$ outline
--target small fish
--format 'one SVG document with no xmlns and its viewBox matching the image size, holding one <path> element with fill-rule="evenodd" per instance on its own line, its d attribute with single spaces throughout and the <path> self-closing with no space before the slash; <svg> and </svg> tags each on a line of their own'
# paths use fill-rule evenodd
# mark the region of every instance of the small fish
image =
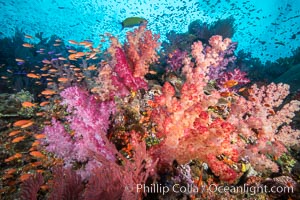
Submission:
<svg viewBox="0 0 300 200">
<path fill-rule="evenodd" d="M 75 72 L 80 71 L 82 70 L 79 68 L 73 68 L 73 69 Z"/>
<path fill-rule="evenodd" d="M 14 154 L 16 155 L 11 156 L 3 161 L 5 162 L 9 162 L 13 160 L 18 159 L 22 157 L 22 154 L 18 153 Z"/>
<path fill-rule="evenodd" d="M 8 136 L 10 136 L 11 137 L 16 135 L 20 133 L 22 131 L 18 130 L 16 130 L 11 132 L 10 132 Z"/>
<path fill-rule="evenodd" d="M 25 43 L 21 45 L 24 47 L 29 48 L 33 48 L 34 46 L 33 45 L 28 43 Z"/>
<path fill-rule="evenodd" d="M 244 88 L 241 88 L 237 91 L 242 92 L 246 90 L 246 87 L 242 87 Z"/>
<path fill-rule="evenodd" d="M 247 170 L 246 164 L 244 163 L 242 163 L 241 171 L 244 172 L 248 171 Z"/>
<path fill-rule="evenodd" d="M 20 127 L 21 128 L 26 128 L 31 126 L 35 123 L 33 122 L 29 122 L 25 124 Z"/>
<path fill-rule="evenodd" d="M 227 97 L 232 96 L 232 93 L 227 91 L 226 92 L 222 92 L 219 94 L 223 97 Z"/>
<path fill-rule="evenodd" d="M 93 70 L 97 70 L 97 67 L 94 65 L 92 65 L 90 66 L 86 69 L 92 71 Z"/>
<path fill-rule="evenodd" d="M 94 52 L 90 54 L 89 57 L 90 59 L 96 56 L 96 54 L 98 53 Z"/>
<path fill-rule="evenodd" d="M 60 82 L 65 83 L 69 81 L 69 79 L 67 78 L 61 77 L 63 78 L 58 78 L 58 82 Z"/>
<path fill-rule="evenodd" d="M 46 66 L 40 69 L 41 71 L 45 71 L 49 69 L 50 68 Z"/>
<path fill-rule="evenodd" d="M 36 116 L 40 117 L 45 115 L 45 113 L 43 112 L 38 112 L 37 111 Z"/>
<path fill-rule="evenodd" d="M 238 81 L 234 80 L 228 80 L 230 81 L 226 81 L 224 84 L 224 87 L 229 88 L 230 88 L 237 85 L 238 83 Z"/>
<path fill-rule="evenodd" d="M 33 36 L 25 34 L 25 38 L 30 39 L 34 38 L 33 37 Z"/>
<path fill-rule="evenodd" d="M 51 73 L 55 73 L 59 71 L 58 70 L 53 68 L 49 69 L 50 74 Z"/>
<path fill-rule="evenodd" d="M 32 163 L 31 162 L 31 167 L 37 167 L 42 165 L 43 163 L 41 161 L 37 161 Z"/>
<path fill-rule="evenodd" d="M 141 25 L 142 24 L 145 22 L 147 22 L 147 20 L 143 18 L 139 17 L 131 17 L 127 18 L 124 20 L 123 21 L 121 24 L 122 24 L 122 29 L 127 28 L 128 28 Z"/>
<path fill-rule="evenodd" d="M 27 77 L 35 79 L 39 79 L 40 77 L 40 76 L 33 73 L 30 73 L 26 75 Z"/>
<path fill-rule="evenodd" d="M 49 190 L 49 185 L 45 184 L 40 187 L 40 188 L 42 191 L 46 191 Z"/>
<path fill-rule="evenodd" d="M 92 43 L 85 41 L 81 41 L 83 42 L 79 42 L 79 45 L 83 46 L 91 44 Z"/>
<path fill-rule="evenodd" d="M 46 156 L 41 153 L 42 152 L 37 151 L 33 151 L 29 153 L 31 156 L 38 158 L 43 158 Z"/>
<path fill-rule="evenodd" d="M 43 95 L 47 95 L 47 96 L 56 94 L 57 93 L 53 90 L 45 90 L 40 93 Z"/>
<path fill-rule="evenodd" d="M 30 123 L 34 123 L 33 122 L 32 120 L 19 120 L 15 122 L 14 122 L 13 126 L 16 127 L 21 127 L 21 129 L 23 125 L 24 126 Z"/>
<path fill-rule="evenodd" d="M 276 114 L 274 110 L 273 109 L 269 109 L 271 110 L 268 110 L 268 113 L 272 115 L 275 115 Z"/>
<path fill-rule="evenodd" d="M 75 60 L 76 61 L 77 60 L 76 55 L 76 53 L 72 54 L 71 54 L 68 56 L 69 60 Z"/>
<path fill-rule="evenodd" d="M 282 42 L 275 42 L 275 44 L 284 46 L 286 45 Z"/>
<path fill-rule="evenodd" d="M 68 42 L 71 44 L 78 45 L 78 42 L 74 40 L 69 40 Z"/>
<path fill-rule="evenodd" d="M 62 60 L 63 61 L 68 60 L 66 58 L 62 57 L 58 57 L 58 60 Z"/>
<path fill-rule="evenodd" d="M 91 92 L 94 93 L 98 91 L 99 89 L 96 87 L 95 87 L 91 89 Z"/>
<path fill-rule="evenodd" d="M 34 136 L 36 139 L 42 139 L 46 137 L 46 135 L 44 134 L 38 134 Z"/>
<path fill-rule="evenodd" d="M 33 142 L 31 146 L 34 147 L 38 146 L 39 144 L 40 146 L 40 141 L 37 140 Z"/>
<path fill-rule="evenodd" d="M 22 174 L 19 179 L 22 183 L 23 182 L 30 178 L 32 175 L 30 174 Z"/>
<path fill-rule="evenodd" d="M 5 174 L 11 175 L 9 174 L 13 174 L 18 170 L 11 168 L 13 169 L 9 169 L 5 171 Z"/>
<path fill-rule="evenodd" d="M 22 107 L 27 108 L 33 107 L 37 106 L 33 103 L 26 101 L 22 103 Z"/>
<path fill-rule="evenodd" d="M 77 51 L 75 50 L 71 50 L 73 49 L 67 51 L 70 53 L 77 53 Z"/>
<path fill-rule="evenodd" d="M 48 59 L 44 59 L 43 61 L 42 59 L 42 63 L 47 64 L 51 64 L 51 61 L 47 60 Z"/>
<path fill-rule="evenodd" d="M 18 58 L 14 59 L 18 62 L 25 62 L 25 60 Z"/>
<path fill-rule="evenodd" d="M 14 138 L 12 141 L 12 143 L 17 143 L 23 141 L 25 138 L 25 136 L 21 136 Z"/>
<path fill-rule="evenodd" d="M 75 55 L 76 58 L 79 58 L 84 56 L 86 54 L 83 52 L 77 52 Z"/>
<path fill-rule="evenodd" d="M 149 73 L 150 74 L 154 75 L 158 73 L 157 72 L 152 70 L 150 70 Z"/>
</svg>

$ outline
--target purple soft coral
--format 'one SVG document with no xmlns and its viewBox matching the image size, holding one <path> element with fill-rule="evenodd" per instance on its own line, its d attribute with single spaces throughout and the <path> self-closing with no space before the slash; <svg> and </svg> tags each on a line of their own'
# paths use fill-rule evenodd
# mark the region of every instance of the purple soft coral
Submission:
<svg viewBox="0 0 300 200">
<path fill-rule="evenodd" d="M 179 72 L 179 71 L 183 66 L 183 61 L 185 57 L 186 57 L 188 53 L 186 51 L 182 51 L 178 49 L 177 49 L 171 54 L 170 54 L 168 58 L 167 63 L 170 64 L 170 68 L 172 71 Z"/>
<path fill-rule="evenodd" d="M 246 77 L 247 75 L 247 73 L 242 71 L 239 70 L 241 69 L 235 69 L 231 72 L 224 72 L 220 74 L 220 78 L 218 79 L 217 80 L 218 87 L 222 90 L 226 90 L 235 91 L 238 89 L 236 87 L 232 88 L 233 87 L 229 88 L 228 87 L 224 88 L 225 83 L 232 80 L 236 81 L 238 86 L 241 86 L 246 84 L 250 82 L 250 80 Z"/>
<path fill-rule="evenodd" d="M 48 145 L 47 149 L 65 160 L 65 164 L 69 164 L 74 161 L 87 162 L 86 169 L 81 172 L 85 177 L 89 176 L 91 171 L 95 165 L 100 164 L 94 162 L 90 155 L 92 153 L 100 154 L 110 161 L 115 161 L 116 148 L 111 144 L 106 136 L 110 121 L 109 120 L 110 115 L 114 112 L 115 105 L 113 101 L 99 102 L 95 96 L 91 95 L 86 91 L 75 86 L 66 89 L 60 94 L 63 98 L 62 104 L 67 106 L 67 110 L 69 114 L 66 118 L 70 128 L 74 132 L 74 136 L 72 136 L 72 141 L 70 135 L 60 123 L 55 120 L 52 121 L 52 126 L 45 127 L 46 141 Z"/>
</svg>

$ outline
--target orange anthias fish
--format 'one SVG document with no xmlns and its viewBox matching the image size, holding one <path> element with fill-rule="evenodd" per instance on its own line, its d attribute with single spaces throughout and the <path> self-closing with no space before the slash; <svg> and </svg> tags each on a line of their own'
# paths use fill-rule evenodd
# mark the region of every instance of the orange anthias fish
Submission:
<svg viewBox="0 0 300 200">
<path fill-rule="evenodd" d="M 53 90 L 45 90 L 40 93 L 43 95 L 48 95 L 46 96 L 50 95 L 53 95 L 57 93 Z"/>
<path fill-rule="evenodd" d="M 238 83 L 238 81 L 234 80 L 228 80 L 230 81 L 226 81 L 224 84 L 224 87 L 229 88 L 230 88 L 237 85 Z"/>
<path fill-rule="evenodd" d="M 33 121 L 31 122 L 29 122 L 21 126 L 21 128 L 26 128 L 31 126 L 35 123 Z"/>
<path fill-rule="evenodd" d="M 42 59 L 42 63 L 47 64 L 51 64 L 51 61 L 47 60 L 48 59 L 44 59 L 43 61 Z"/>
<path fill-rule="evenodd" d="M 76 54 L 74 53 L 75 54 L 71 54 L 68 56 L 69 60 L 78 60 L 76 58 Z"/>
<path fill-rule="evenodd" d="M 13 160 L 18 159 L 22 157 L 22 154 L 18 153 L 16 153 L 16 154 L 6 159 L 5 158 L 5 162 L 9 162 Z"/>
<path fill-rule="evenodd" d="M 85 56 L 85 53 L 83 52 L 77 52 L 75 55 L 76 58 L 79 58 Z"/>
<path fill-rule="evenodd" d="M 46 156 L 41 153 L 42 152 L 37 151 L 33 151 L 29 153 L 31 154 L 30 155 L 37 158 L 43 158 Z"/>
<path fill-rule="evenodd" d="M 58 82 L 60 82 L 65 83 L 69 81 L 69 79 L 68 78 L 60 77 L 62 78 L 58 78 Z"/>
<path fill-rule="evenodd" d="M 21 45 L 24 47 L 29 48 L 33 48 L 34 46 L 33 45 L 28 43 L 25 43 Z"/>
<path fill-rule="evenodd" d="M 12 142 L 13 143 L 17 143 L 24 140 L 25 138 L 25 136 L 20 136 L 18 137 L 13 139 Z"/>
<path fill-rule="evenodd" d="M 17 169 L 12 168 L 7 170 L 6 169 L 5 174 L 6 174 L 10 175 L 15 173 L 17 170 Z"/>
<path fill-rule="evenodd" d="M 16 121 L 13 125 L 15 127 L 22 127 L 28 124 L 33 123 L 33 121 L 31 120 L 18 120 L 20 121 Z"/>
<path fill-rule="evenodd" d="M 90 66 L 86 69 L 91 71 L 93 70 L 96 70 L 98 68 L 94 65 L 92 65 Z"/>
<path fill-rule="evenodd" d="M 78 45 L 78 42 L 74 40 L 70 40 L 68 41 L 71 45 L 72 44 Z"/>
<path fill-rule="evenodd" d="M 71 49 L 69 50 L 68 51 L 68 52 L 73 54 L 78 52 L 76 51 Z"/>
<path fill-rule="evenodd" d="M 10 132 L 8 136 L 10 136 L 11 137 L 16 135 L 20 133 L 22 131 L 18 130 L 16 130 L 11 132 Z"/>
<path fill-rule="evenodd" d="M 35 107 L 36 105 L 33 103 L 27 101 L 22 103 L 22 107 L 27 108 L 31 107 Z"/>
<path fill-rule="evenodd" d="M 31 174 L 22 174 L 19 179 L 20 179 L 21 183 L 22 182 L 26 180 L 32 176 Z"/>
<path fill-rule="evenodd" d="M 41 78 L 40 77 L 40 76 L 33 73 L 29 73 L 28 75 L 27 73 L 27 77 L 37 79 Z"/>
<path fill-rule="evenodd" d="M 219 94 L 223 97 L 228 97 L 233 95 L 234 94 L 228 91 L 224 91 L 226 92 L 222 92 Z"/>
<path fill-rule="evenodd" d="M 41 139 L 46 138 L 46 135 L 44 134 L 38 134 L 34 136 L 36 139 Z"/>
<path fill-rule="evenodd" d="M 44 101 L 46 102 L 41 102 L 40 105 L 42 107 L 49 104 L 51 102 L 47 101 Z"/>
</svg>

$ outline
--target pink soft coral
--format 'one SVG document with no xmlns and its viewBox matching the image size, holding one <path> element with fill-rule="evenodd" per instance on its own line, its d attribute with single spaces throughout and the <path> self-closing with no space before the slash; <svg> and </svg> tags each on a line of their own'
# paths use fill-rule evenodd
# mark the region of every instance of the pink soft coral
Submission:
<svg viewBox="0 0 300 200">
<path fill-rule="evenodd" d="M 65 129 L 62 123 L 53 118 L 52 121 L 52 125 L 50 126 L 46 126 L 44 130 L 46 134 L 46 140 L 43 141 L 44 145 L 47 145 L 46 150 L 53 153 L 60 158 L 64 159 L 68 162 L 74 159 L 74 150 L 75 146 L 71 138 L 71 136 Z"/>
<path fill-rule="evenodd" d="M 76 161 L 83 162 L 87 162 L 86 167 L 87 171 L 84 169 L 82 174 L 89 176 L 93 168 L 101 165 L 101 163 L 94 162 L 90 155 L 92 151 L 105 156 L 108 160 L 115 161 L 115 155 L 117 151 L 113 144 L 110 143 L 106 136 L 110 121 L 109 120 L 110 115 L 114 112 L 115 103 L 111 101 L 99 102 L 95 95 L 91 95 L 86 91 L 76 86 L 65 89 L 61 94 L 63 99 L 62 104 L 67 106 L 67 110 L 70 114 L 66 117 L 70 130 L 74 131 L 74 135 L 71 139 L 64 126 L 55 120 L 53 120 L 52 126 L 47 126 L 44 131 L 46 135 L 46 143 L 50 145 L 46 148 L 50 151 L 63 158 L 67 164 Z"/>
</svg>

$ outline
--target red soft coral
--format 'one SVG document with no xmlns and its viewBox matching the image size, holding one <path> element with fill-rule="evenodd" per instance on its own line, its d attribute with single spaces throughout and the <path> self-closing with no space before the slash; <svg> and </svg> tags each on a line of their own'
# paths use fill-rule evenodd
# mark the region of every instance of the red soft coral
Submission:
<svg viewBox="0 0 300 200">
<path fill-rule="evenodd" d="M 127 62 L 125 53 L 124 52 L 120 47 L 116 47 L 115 54 L 116 64 L 114 70 L 115 74 L 112 77 L 113 84 L 120 90 L 124 90 L 125 86 L 127 90 L 131 90 L 135 91 L 142 88 L 147 89 L 148 88 L 147 84 L 143 78 L 133 76 L 133 73 Z"/>
</svg>

